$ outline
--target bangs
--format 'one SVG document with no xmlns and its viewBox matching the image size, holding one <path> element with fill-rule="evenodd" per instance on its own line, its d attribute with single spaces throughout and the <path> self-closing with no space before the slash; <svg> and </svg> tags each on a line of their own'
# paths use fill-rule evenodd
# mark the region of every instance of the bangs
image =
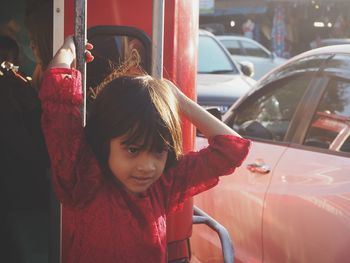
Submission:
<svg viewBox="0 0 350 263">
<path fill-rule="evenodd" d="M 133 144 L 145 150 L 156 151 L 160 151 L 166 148 L 175 153 L 176 159 L 182 154 L 182 142 L 181 129 L 177 107 L 177 102 L 173 94 L 167 85 L 163 82 L 155 79 L 149 76 L 143 76 L 141 77 L 122 77 L 125 89 L 123 93 L 123 98 L 118 95 L 118 101 L 114 101 L 115 108 L 107 114 L 111 119 L 108 125 L 113 127 L 110 128 L 111 134 L 106 135 L 108 139 L 114 138 L 122 135 L 125 139 L 124 143 L 128 145 Z M 108 98 L 114 97 L 111 93 L 111 96 L 105 96 Z M 117 117 L 113 112 L 118 112 Z"/>
<path fill-rule="evenodd" d="M 142 150 L 146 150 L 154 152 L 159 152 L 167 148 L 171 150 L 173 143 L 171 139 L 170 131 L 163 122 L 162 122 L 160 118 L 154 118 L 152 119 L 144 115 L 143 116 L 135 125 L 129 128 L 124 137 L 123 143 L 127 145 L 131 145 L 133 144 L 138 146 Z"/>
</svg>

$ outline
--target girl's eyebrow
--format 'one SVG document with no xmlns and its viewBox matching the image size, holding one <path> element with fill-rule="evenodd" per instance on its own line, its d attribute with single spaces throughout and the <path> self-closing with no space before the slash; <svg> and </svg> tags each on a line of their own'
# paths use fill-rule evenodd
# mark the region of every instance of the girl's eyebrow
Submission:
<svg viewBox="0 0 350 263">
<path fill-rule="evenodd" d="M 130 145 L 136 145 L 136 144 L 127 140 L 123 141 L 120 143 L 123 145 L 129 146 Z"/>
<path fill-rule="evenodd" d="M 142 143 L 137 142 L 129 140 L 130 139 L 126 139 L 121 142 L 123 145 L 128 145 L 126 146 L 133 145 L 139 147 L 141 147 Z"/>
</svg>

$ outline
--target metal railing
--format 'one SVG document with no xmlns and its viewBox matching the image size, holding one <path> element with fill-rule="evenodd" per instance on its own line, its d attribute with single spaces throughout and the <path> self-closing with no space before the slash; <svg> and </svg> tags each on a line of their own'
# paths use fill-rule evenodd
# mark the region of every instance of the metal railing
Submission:
<svg viewBox="0 0 350 263">
<path fill-rule="evenodd" d="M 205 224 L 208 226 L 218 234 L 220 239 L 224 261 L 224 263 L 233 263 L 234 261 L 234 248 L 229 234 L 225 227 L 223 226 L 199 208 L 195 206 L 194 205 L 193 212 L 194 212 L 193 217 L 193 224 Z"/>
</svg>

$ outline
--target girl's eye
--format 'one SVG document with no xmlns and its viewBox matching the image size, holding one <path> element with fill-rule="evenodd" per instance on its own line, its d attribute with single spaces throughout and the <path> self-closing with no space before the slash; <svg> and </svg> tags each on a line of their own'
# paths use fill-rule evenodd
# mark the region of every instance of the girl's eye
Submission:
<svg viewBox="0 0 350 263">
<path fill-rule="evenodd" d="M 159 154 L 161 154 L 169 151 L 169 147 L 168 146 L 164 146 L 164 147 L 158 149 L 155 151 Z"/>
<path fill-rule="evenodd" d="M 130 154 L 137 154 L 139 152 L 139 148 L 130 146 L 131 147 L 127 147 L 129 148 L 127 149 Z"/>
</svg>

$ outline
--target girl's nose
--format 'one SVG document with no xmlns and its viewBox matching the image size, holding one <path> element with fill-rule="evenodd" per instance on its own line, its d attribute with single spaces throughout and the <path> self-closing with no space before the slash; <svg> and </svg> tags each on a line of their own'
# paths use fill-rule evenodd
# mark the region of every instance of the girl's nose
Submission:
<svg viewBox="0 0 350 263">
<path fill-rule="evenodd" d="M 147 153 L 143 153 L 142 156 L 138 157 L 140 158 L 137 164 L 137 170 L 141 172 L 148 173 L 152 172 L 156 170 L 156 164 L 154 158 L 151 154 Z"/>
</svg>

